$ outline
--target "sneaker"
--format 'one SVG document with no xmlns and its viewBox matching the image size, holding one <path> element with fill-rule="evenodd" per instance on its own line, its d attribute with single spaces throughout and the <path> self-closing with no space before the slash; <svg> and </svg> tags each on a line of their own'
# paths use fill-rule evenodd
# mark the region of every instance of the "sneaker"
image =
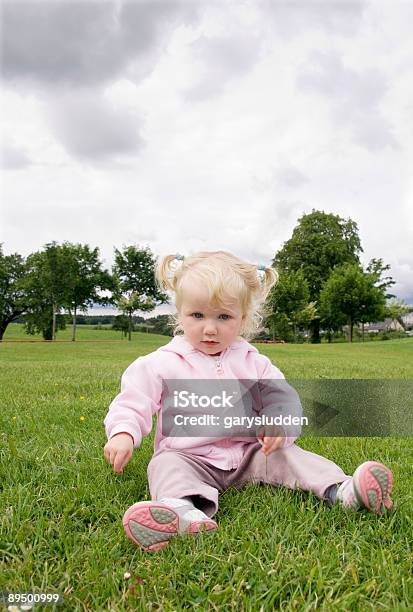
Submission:
<svg viewBox="0 0 413 612">
<path fill-rule="evenodd" d="M 352 508 L 356 510 L 364 507 L 378 514 L 382 514 L 386 509 L 390 509 L 393 505 L 390 495 L 393 483 L 393 475 L 390 469 L 380 463 L 373 461 L 369 461 L 360 465 L 354 473 L 353 477 L 346 481 L 338 488 L 337 495 L 337 499 L 345 508 Z"/>
<path fill-rule="evenodd" d="M 157 551 L 166 547 L 174 536 L 181 534 L 194 534 L 204 531 L 209 532 L 217 529 L 218 525 L 200 510 L 195 508 L 189 500 L 169 498 L 158 501 L 144 501 L 133 504 L 124 514 L 123 523 L 125 531 L 130 540 L 146 551 Z"/>
</svg>

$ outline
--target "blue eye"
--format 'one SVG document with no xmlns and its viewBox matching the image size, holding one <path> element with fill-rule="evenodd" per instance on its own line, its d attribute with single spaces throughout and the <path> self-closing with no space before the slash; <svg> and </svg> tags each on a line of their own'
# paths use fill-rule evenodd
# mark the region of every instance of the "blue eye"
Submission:
<svg viewBox="0 0 413 612">
<path fill-rule="evenodd" d="M 192 317 L 199 320 L 199 319 L 203 317 L 203 314 L 199 312 L 195 312 L 191 314 L 191 318 Z M 219 316 L 225 318 L 222 320 L 228 320 L 232 317 L 230 315 L 226 314 L 222 314 Z"/>
</svg>

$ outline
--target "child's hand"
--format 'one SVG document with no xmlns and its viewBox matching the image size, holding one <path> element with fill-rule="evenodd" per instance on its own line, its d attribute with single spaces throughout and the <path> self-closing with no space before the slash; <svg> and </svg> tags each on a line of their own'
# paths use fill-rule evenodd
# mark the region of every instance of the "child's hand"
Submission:
<svg viewBox="0 0 413 612">
<path fill-rule="evenodd" d="M 267 456 L 279 449 L 283 447 L 285 442 L 285 432 L 282 427 L 270 426 L 262 428 L 262 429 L 257 436 L 257 438 L 261 444 L 263 453 Z"/>
<path fill-rule="evenodd" d="M 133 445 L 133 439 L 131 435 L 127 433 L 121 433 L 117 434 L 107 442 L 104 448 L 104 453 L 105 457 L 112 466 L 115 472 L 122 473 L 124 468 L 127 464 L 132 456 L 134 446 Z"/>
</svg>

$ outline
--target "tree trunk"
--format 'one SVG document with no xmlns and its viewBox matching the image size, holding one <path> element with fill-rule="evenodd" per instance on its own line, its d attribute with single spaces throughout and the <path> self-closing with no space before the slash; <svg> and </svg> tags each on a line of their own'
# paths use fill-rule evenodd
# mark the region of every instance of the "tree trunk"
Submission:
<svg viewBox="0 0 413 612">
<path fill-rule="evenodd" d="M 310 322 L 311 338 L 311 343 L 316 344 L 320 343 L 321 342 L 320 335 L 320 323 L 319 319 L 315 319 Z"/>
<path fill-rule="evenodd" d="M 8 325 L 9 324 L 2 321 L 0 324 L 0 342 L 3 338 L 3 336 L 5 332 Z"/>
<path fill-rule="evenodd" d="M 75 305 L 73 313 L 73 317 L 72 332 L 72 341 L 75 341 L 76 337 L 76 305 Z"/>
<path fill-rule="evenodd" d="M 131 341 L 132 322 L 132 313 L 130 312 L 128 316 L 129 318 L 128 335 L 128 340 Z"/>
<path fill-rule="evenodd" d="M 42 330 L 43 339 L 49 341 L 53 340 L 53 317 L 51 317 L 45 325 Z"/>
<path fill-rule="evenodd" d="M 23 310 L 21 311 L 14 311 L 9 317 L 5 317 L 0 320 L 0 341 L 2 340 L 5 332 L 9 324 L 11 323 L 21 315 L 25 312 Z"/>
<path fill-rule="evenodd" d="M 53 341 L 56 340 L 56 305 L 54 302 L 52 305 L 52 339 Z"/>
<path fill-rule="evenodd" d="M 350 316 L 348 320 L 349 332 L 349 342 L 352 343 L 353 337 L 353 322 L 351 317 Z"/>
<path fill-rule="evenodd" d="M 364 322 L 362 322 L 362 340 L 364 343 Z"/>
</svg>

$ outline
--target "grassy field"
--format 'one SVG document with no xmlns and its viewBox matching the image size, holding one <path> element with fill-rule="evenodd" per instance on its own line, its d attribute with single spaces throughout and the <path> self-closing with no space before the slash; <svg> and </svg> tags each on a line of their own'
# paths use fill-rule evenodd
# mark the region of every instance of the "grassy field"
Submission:
<svg viewBox="0 0 413 612">
<path fill-rule="evenodd" d="M 132 502 L 149 498 L 145 472 L 152 453 L 153 437 L 146 438 L 121 476 L 114 473 L 104 459 L 102 450 L 106 440 L 102 424 L 108 405 L 118 391 L 120 375 L 130 362 L 169 341 L 167 337 L 136 333 L 130 344 L 117 332 L 78 327 L 78 340 L 108 340 L 112 342 L 46 343 L 1 343 L 0 348 L 0 500 L 0 591 L 36 590 L 64 592 L 64 610 L 253 610 L 409 610 L 413 608 L 412 549 L 412 443 L 410 438 L 331 438 L 301 439 L 298 445 L 333 459 L 349 474 L 360 462 L 373 458 L 387 463 L 395 473 L 394 510 L 381 518 L 364 512 L 348 513 L 338 507 L 328 508 L 318 499 L 301 492 L 251 485 L 242 491 L 229 490 L 221 496 L 216 534 L 175 540 L 162 552 L 146 555 L 125 537 L 120 518 Z M 413 338 L 400 340 L 352 345 L 256 345 L 290 378 L 413 378 Z M 5 339 L 29 339 L 16 324 L 9 327 Z M 70 339 L 70 329 L 59 333 L 58 339 Z"/>
</svg>

